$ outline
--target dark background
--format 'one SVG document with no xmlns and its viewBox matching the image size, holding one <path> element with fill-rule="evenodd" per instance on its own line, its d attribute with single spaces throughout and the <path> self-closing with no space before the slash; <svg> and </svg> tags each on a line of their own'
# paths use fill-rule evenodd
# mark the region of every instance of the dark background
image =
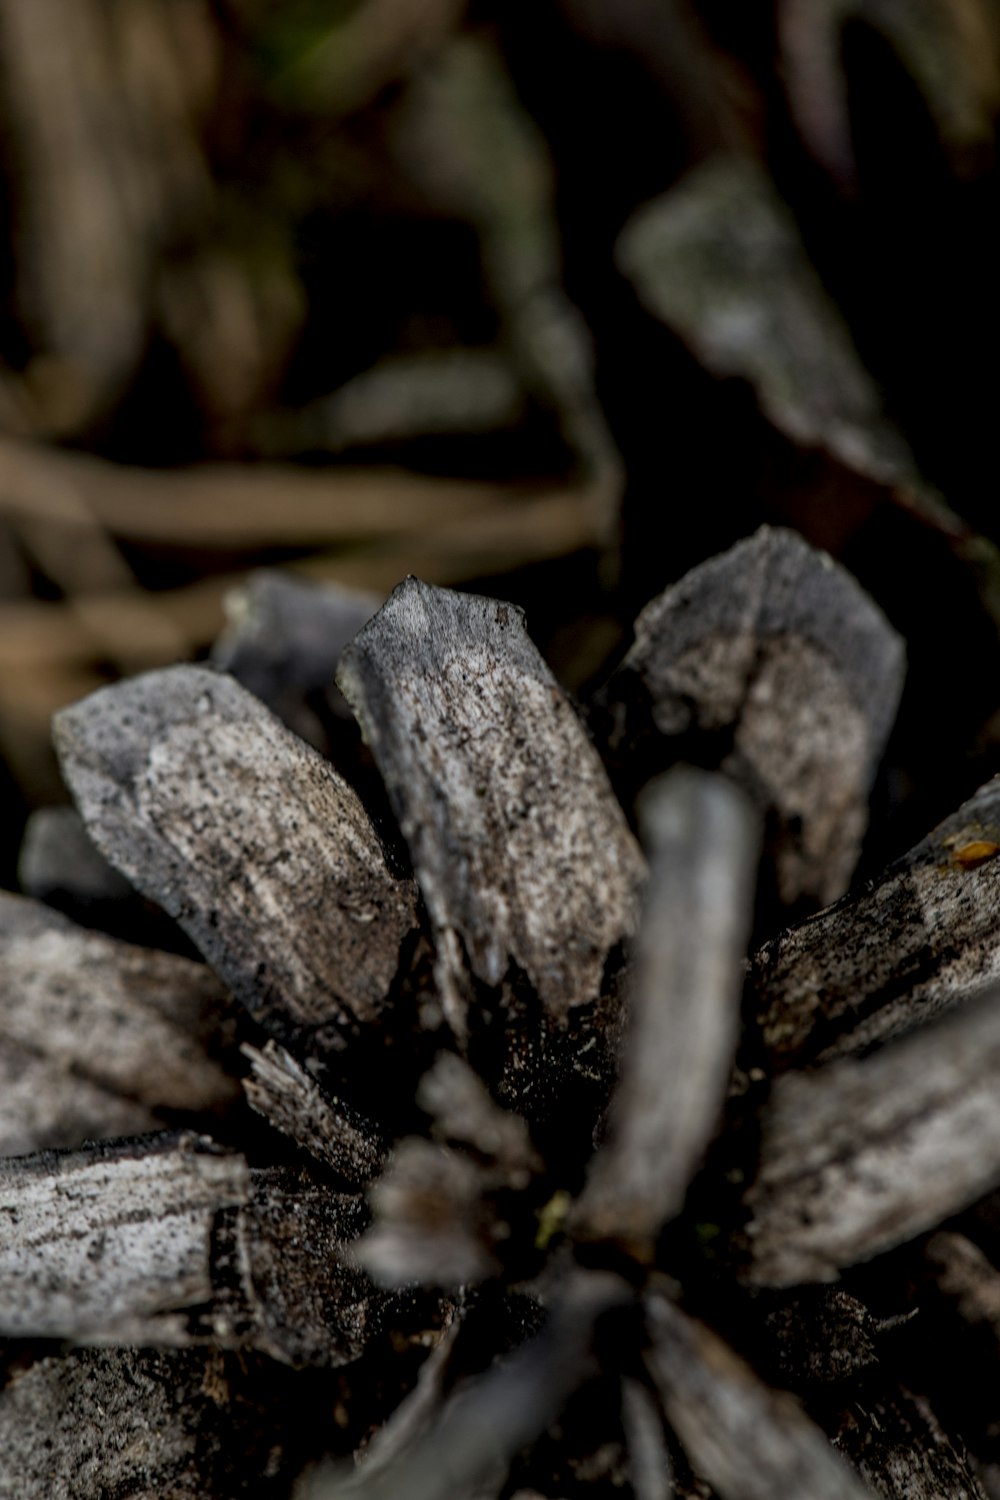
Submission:
<svg viewBox="0 0 1000 1500">
<path fill-rule="evenodd" d="M 116 676 L 205 653 L 222 624 L 225 593 L 248 568 L 282 562 L 312 577 L 385 592 L 407 572 L 516 599 L 559 676 L 583 695 L 624 647 L 637 609 L 684 570 L 765 522 L 791 525 L 851 568 L 908 640 L 909 686 L 881 781 L 869 865 L 903 848 L 999 767 L 1000 589 L 997 434 L 999 9 L 993 1 L 689 3 L 679 0 L 360 0 L 0 0 L 0 210 L 4 218 L 0 346 L 0 877 L 11 885 L 26 810 L 64 797 L 47 739 L 51 711 Z M 625 253 L 637 211 L 649 203 L 669 230 L 670 251 L 648 275 Z M 728 162 L 762 219 L 708 187 Z"/>
</svg>

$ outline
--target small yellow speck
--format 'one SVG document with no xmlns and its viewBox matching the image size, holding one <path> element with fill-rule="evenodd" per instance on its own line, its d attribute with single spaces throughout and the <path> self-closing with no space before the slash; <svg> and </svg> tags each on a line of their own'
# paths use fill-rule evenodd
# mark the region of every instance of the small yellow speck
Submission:
<svg viewBox="0 0 1000 1500">
<path fill-rule="evenodd" d="M 545 1250 L 554 1236 L 562 1230 L 571 1205 L 571 1195 L 565 1189 L 558 1189 L 537 1214 L 539 1227 L 535 1239 L 535 1248 Z"/>
<path fill-rule="evenodd" d="M 987 840 L 973 840 L 952 850 L 951 857 L 952 861 L 964 869 L 973 869 L 993 859 L 1000 851 L 1000 844 Z"/>
</svg>

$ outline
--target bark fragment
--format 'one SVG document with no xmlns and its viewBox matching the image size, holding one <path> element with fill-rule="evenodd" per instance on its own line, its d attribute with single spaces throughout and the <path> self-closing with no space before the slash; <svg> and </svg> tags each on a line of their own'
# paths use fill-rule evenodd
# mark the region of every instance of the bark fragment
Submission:
<svg viewBox="0 0 1000 1500">
<path fill-rule="evenodd" d="M 1000 780 L 996 777 L 872 883 L 764 945 L 752 960 L 750 982 L 757 1025 L 774 1067 L 823 1061 L 864 1050 L 906 1031 L 988 989 L 1000 978 Z"/>
<path fill-rule="evenodd" d="M 649 1250 L 662 1224 L 680 1209 L 689 1181 L 720 1118 L 738 1035 L 742 960 L 751 921 L 759 831 L 753 808 L 738 790 L 722 778 L 693 771 L 675 771 L 646 790 L 640 808 L 640 824 L 651 861 L 631 986 L 631 1012 L 620 1081 L 611 1109 L 610 1137 L 594 1160 L 586 1188 L 573 1216 L 579 1231 L 588 1236 L 618 1238 Z"/>
<path fill-rule="evenodd" d="M 778 1079 L 763 1113 L 758 1177 L 746 1196 L 751 1216 L 747 1228 L 752 1255 L 747 1277 L 758 1284 L 785 1285 L 836 1278 L 840 1269 L 873 1256 L 949 1218 L 1000 1182 L 1000 1102 L 995 1083 L 1000 1060 L 1000 1006 L 995 995 L 982 998 L 945 1022 L 899 1041 L 864 1060 L 846 1059 L 809 1073 L 786 1074 Z"/>
<path fill-rule="evenodd" d="M 126 1500 L 218 1500 L 246 1491 L 264 1495 L 286 1493 L 288 1467 L 272 1416 L 234 1357 L 215 1351 L 172 1351 L 128 1349 L 86 1349 L 40 1360 L 15 1376 L 0 1393 L 0 1495 L 5 1500 Z"/>
<path fill-rule="evenodd" d="M 333 681 L 342 650 L 379 607 L 379 596 L 330 584 L 320 586 L 273 570 L 253 573 L 244 586 L 227 597 L 228 626 L 212 649 L 212 660 L 268 706 L 295 733 L 327 754 L 330 718 L 350 719 L 349 711 Z"/>
<path fill-rule="evenodd" d="M 867 823 L 870 788 L 896 711 L 904 670 L 903 645 L 877 608 L 847 573 L 792 532 L 764 528 L 727 552 L 700 565 L 646 606 L 635 623 L 635 643 L 597 700 L 595 722 L 615 761 L 657 770 L 680 756 L 723 770 L 747 790 L 767 818 L 781 902 L 829 902 L 845 890 L 856 863 Z"/>
<path fill-rule="evenodd" d="M 251 1074 L 242 1083 L 250 1107 L 352 1186 L 359 1186 L 379 1173 L 385 1152 L 376 1128 L 339 1100 L 330 1096 L 302 1065 L 272 1040 L 261 1049 L 246 1045 L 241 1049 L 250 1062 Z"/>
<path fill-rule="evenodd" d="M 963 1443 L 949 1436 L 942 1428 L 927 1399 L 899 1387 L 873 1400 L 860 1402 L 854 1412 L 847 1413 L 836 1440 L 837 1446 L 852 1462 L 873 1491 L 887 1500 L 985 1500 L 984 1492 L 970 1465 Z"/>
<path fill-rule="evenodd" d="M 391 876 L 379 838 L 354 792 L 321 758 L 283 727 L 258 700 L 225 675 L 194 667 L 176 667 L 103 689 L 56 716 L 55 736 L 64 771 L 97 846 L 145 893 L 173 915 L 254 1018 L 283 1037 L 306 1033 L 314 1052 L 342 1045 L 338 1029 L 373 1019 L 380 1012 L 400 963 L 400 948 L 416 924 L 413 884 Z"/>
<path fill-rule="evenodd" d="M 190 1309 L 211 1303 L 213 1292 L 211 1272 L 212 1238 L 216 1216 L 249 1200 L 250 1174 L 242 1156 L 221 1152 L 202 1138 L 186 1136 L 137 1144 L 116 1143 L 63 1154 L 46 1154 L 9 1160 L 0 1167 L 0 1210 L 5 1226 L 0 1255 L 0 1324 L 5 1335 L 73 1338 L 85 1342 L 186 1343 Z"/>
<path fill-rule="evenodd" d="M 524 630 L 521 612 L 512 606 L 437 588 L 407 578 L 345 652 L 337 679 L 358 716 L 393 803 L 431 919 L 438 950 L 438 979 L 450 1025 L 463 1037 L 475 978 L 495 989 L 514 966 L 525 973 L 548 1014 L 558 1020 L 600 995 L 607 956 L 633 931 L 643 863 L 597 756 L 576 716 Z"/>
<path fill-rule="evenodd" d="M 773 1500 L 778 1494 L 790 1500 L 864 1500 L 869 1493 L 790 1394 L 770 1390 L 720 1339 L 657 1293 L 647 1299 L 647 1315 L 653 1343 L 647 1361 L 671 1424 L 677 1432 L 696 1470 L 706 1477 L 722 1500 Z"/>
<path fill-rule="evenodd" d="M 0 893 L 0 1074 L 7 1084 L 0 1094 L 0 1152 L 7 1155 L 49 1147 L 77 1145 L 84 1139 L 156 1130 L 178 1115 L 201 1115 L 222 1110 L 238 1097 L 238 1083 L 225 1068 L 226 1052 L 233 1053 L 234 1005 L 221 984 L 205 966 L 180 957 L 141 949 L 75 926 L 70 921 L 26 898 Z"/>
<path fill-rule="evenodd" d="M 356 1272 L 340 1264 L 343 1245 L 362 1227 L 364 1206 L 356 1195 L 337 1195 L 298 1172 L 266 1168 L 252 1172 L 242 1156 L 221 1151 L 206 1139 L 186 1135 L 12 1159 L 0 1165 L 0 1216 L 6 1227 L 0 1249 L 0 1332 L 15 1337 L 55 1337 L 82 1343 L 120 1343 L 177 1346 L 210 1342 L 233 1348 L 256 1347 L 285 1362 L 339 1364 L 360 1354 L 371 1291 Z"/>
</svg>

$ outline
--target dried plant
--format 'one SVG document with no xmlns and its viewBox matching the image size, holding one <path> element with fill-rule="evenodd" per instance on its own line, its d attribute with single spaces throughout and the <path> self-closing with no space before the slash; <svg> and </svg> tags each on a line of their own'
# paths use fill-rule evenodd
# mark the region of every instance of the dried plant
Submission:
<svg viewBox="0 0 1000 1500">
<path fill-rule="evenodd" d="M 93 847 L 65 813 L 34 822 L 22 862 L 27 887 L 173 948 L 132 947 L 23 896 L 1 898 L 0 1311 L 6 1380 L 0 1393 L 0 1493 L 52 1497 L 284 1494 L 425 1500 L 501 1496 L 906 1497 L 997 1495 L 996 1414 L 981 1391 L 995 1373 L 1000 1322 L 997 978 L 1000 791 L 992 782 L 876 879 L 849 889 L 904 675 L 902 643 L 850 576 L 790 532 L 766 530 L 693 571 L 641 613 L 630 652 L 582 714 L 549 674 L 515 607 L 406 580 L 349 642 L 371 602 L 263 579 L 210 667 L 176 666 L 102 690 L 57 716 L 56 745 Z"/>
</svg>

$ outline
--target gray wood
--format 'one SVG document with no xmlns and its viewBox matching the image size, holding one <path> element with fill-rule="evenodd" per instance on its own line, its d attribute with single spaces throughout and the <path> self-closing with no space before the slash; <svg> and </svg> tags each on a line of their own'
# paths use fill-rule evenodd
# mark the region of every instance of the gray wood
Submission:
<svg viewBox="0 0 1000 1500">
<path fill-rule="evenodd" d="M 226 1068 L 227 1055 L 233 1052 L 236 1007 L 216 977 L 202 965 L 177 956 L 141 949 L 80 927 L 29 899 L 0 892 L 0 1078 L 0 1153 L 5 1155 L 162 1128 L 170 1116 L 219 1112 L 239 1096 L 239 1085 Z"/>
<path fill-rule="evenodd" d="M 646 606 L 635 622 L 635 643 L 598 697 L 594 723 L 616 761 L 647 760 L 662 767 L 680 752 L 721 768 L 745 788 L 771 820 L 779 896 L 788 905 L 803 897 L 823 904 L 842 894 L 853 872 L 867 824 L 869 794 L 899 700 L 904 675 L 904 645 L 877 608 L 845 570 L 791 532 L 765 527 L 727 552 L 700 565 Z"/>
<path fill-rule="evenodd" d="M 37 1360 L 0 1390 L 0 1500 L 165 1500 L 227 1500 L 236 1494 L 285 1495 L 288 1475 L 279 1429 L 248 1383 L 237 1357 L 216 1351 L 125 1349 L 80 1349 L 61 1356 Z"/>
<path fill-rule="evenodd" d="M 985 1500 L 984 1492 L 969 1462 L 963 1443 L 944 1432 L 927 1399 L 901 1388 L 871 1397 L 863 1395 L 842 1425 L 836 1445 L 853 1462 L 870 1488 L 886 1500 Z"/>
<path fill-rule="evenodd" d="M 524 972 L 549 1015 L 559 1020 L 600 994 L 607 958 L 634 929 L 643 862 L 594 749 L 570 705 L 526 634 L 521 611 L 509 605 L 432 587 L 408 578 L 344 653 L 338 678 L 377 761 L 410 852 L 436 937 L 438 982 L 449 1023 L 463 1037 L 474 980 L 496 988 L 514 968 Z"/>
<path fill-rule="evenodd" d="M 318 696 L 327 714 L 351 717 L 334 681 L 343 648 L 379 607 L 380 596 L 334 584 L 319 585 L 278 571 L 263 570 L 251 574 L 241 588 L 232 592 L 226 599 L 228 625 L 212 649 L 212 662 L 237 680 L 275 712 L 287 726 L 321 751 L 328 749 L 326 727 L 317 713 L 313 700 Z"/>
<path fill-rule="evenodd" d="M 746 1228 L 753 1257 L 746 1276 L 758 1284 L 782 1285 L 835 1279 L 841 1269 L 868 1258 L 937 1225 L 1000 1183 L 1000 1094 L 995 1087 L 1000 1060 L 1000 1004 L 995 994 L 978 1000 L 940 1024 L 895 1042 L 864 1060 L 846 1059 L 808 1073 L 785 1074 L 777 1079 L 762 1116 L 758 1176 L 746 1195 L 751 1217 Z"/>
<path fill-rule="evenodd" d="M 162 670 L 101 690 L 56 716 L 55 735 L 62 768 L 96 844 L 141 890 L 171 913 L 253 1016 L 284 1039 L 305 1033 L 315 1051 L 342 1046 L 339 1029 L 378 1016 L 401 963 L 400 952 L 416 921 L 413 883 L 392 876 L 379 840 L 357 796 L 329 765 L 290 732 L 254 697 L 224 674 L 190 666 Z"/>
<path fill-rule="evenodd" d="M 790 1395 L 772 1390 L 708 1328 L 690 1318 L 661 1294 L 653 1293 L 647 1299 L 647 1319 L 652 1339 L 647 1361 L 669 1420 L 681 1440 L 695 1470 L 726 1500 L 862 1500 L 871 1493 Z"/>
<path fill-rule="evenodd" d="M 740 791 L 722 777 L 678 769 L 649 786 L 640 804 L 640 825 L 650 864 L 630 991 L 630 1012 L 620 1082 L 611 1106 L 609 1137 L 594 1159 L 585 1190 L 574 1212 L 574 1226 L 585 1236 L 618 1238 L 649 1250 L 662 1224 L 680 1209 L 691 1178 L 720 1119 L 738 1036 L 745 948 L 751 924 L 760 830 L 755 811 Z"/>
<path fill-rule="evenodd" d="M 756 1021 L 774 1067 L 828 1060 L 865 1049 L 907 1031 L 989 989 L 1000 980 L 1000 778 L 995 778 L 870 884 L 766 944 L 752 959 L 750 981 Z"/>
<path fill-rule="evenodd" d="M 185 1343 L 189 1336 L 189 1310 L 212 1302 L 212 1236 L 217 1215 L 249 1201 L 250 1175 L 244 1157 L 219 1150 L 202 1138 L 187 1136 L 132 1144 L 115 1143 L 63 1154 L 51 1153 L 8 1160 L 0 1166 L 0 1215 L 5 1226 L 0 1246 L 0 1329 L 5 1335 L 59 1337 L 92 1342 Z"/>
<path fill-rule="evenodd" d="M 181 1346 L 208 1342 L 234 1348 L 254 1347 L 290 1363 L 338 1364 L 357 1357 L 363 1346 L 371 1292 L 357 1272 L 343 1264 L 344 1243 L 355 1236 L 365 1216 L 358 1196 L 335 1194 L 293 1169 L 251 1171 L 242 1156 L 221 1150 L 203 1137 L 184 1135 L 94 1146 L 79 1151 L 10 1159 L 0 1164 L 0 1332 L 7 1336 L 63 1338 L 77 1342 Z"/>
<path fill-rule="evenodd" d="M 386 1151 L 376 1128 L 339 1100 L 329 1095 L 300 1062 L 272 1040 L 261 1049 L 246 1044 L 241 1050 L 250 1063 L 250 1074 L 243 1079 L 243 1088 L 250 1106 L 280 1131 L 332 1169 L 348 1183 L 357 1187 L 379 1174 Z"/>
</svg>

